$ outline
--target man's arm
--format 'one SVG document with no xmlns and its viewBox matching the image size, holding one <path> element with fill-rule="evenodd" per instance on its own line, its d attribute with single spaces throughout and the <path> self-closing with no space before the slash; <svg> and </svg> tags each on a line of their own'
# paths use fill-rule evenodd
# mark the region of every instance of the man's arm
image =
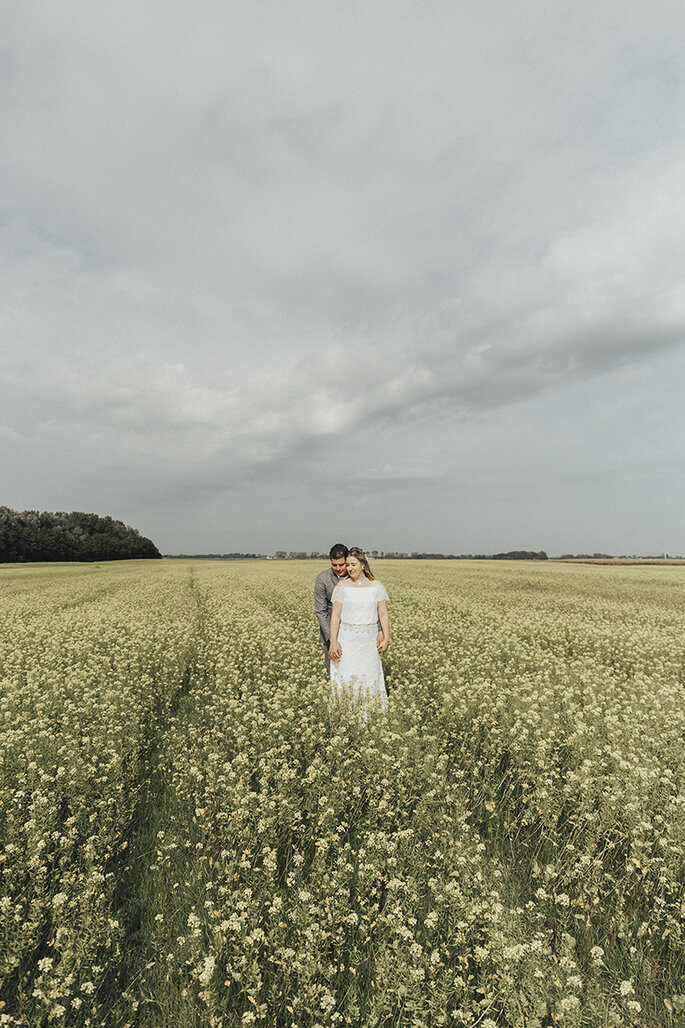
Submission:
<svg viewBox="0 0 685 1028">
<path fill-rule="evenodd" d="M 387 606 L 387 602 L 383 600 L 378 602 L 378 619 L 382 626 L 382 630 L 378 633 L 377 642 L 377 649 L 380 655 L 388 650 L 389 643 L 389 620 Z"/>
<path fill-rule="evenodd" d="M 314 608 L 317 619 L 326 642 L 330 641 L 330 614 L 325 582 L 321 579 L 321 575 L 316 577 L 314 591 Z"/>
<path fill-rule="evenodd" d="M 338 640 L 338 635 L 340 623 L 340 618 L 342 607 L 341 603 L 335 602 L 332 607 L 330 631 L 329 659 L 336 662 L 342 657 L 342 648 Z"/>
</svg>

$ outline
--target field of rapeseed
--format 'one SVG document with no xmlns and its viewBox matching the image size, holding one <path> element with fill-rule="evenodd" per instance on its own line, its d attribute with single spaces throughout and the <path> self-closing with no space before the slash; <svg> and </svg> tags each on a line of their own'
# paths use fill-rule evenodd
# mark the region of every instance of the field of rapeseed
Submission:
<svg viewBox="0 0 685 1028">
<path fill-rule="evenodd" d="M 135 562 L 96 566 L 3 567 L 0 575 L 0 1024 L 30 1026 L 418 1026 L 677 1026 L 685 1021 L 684 895 L 685 879 L 685 571 L 681 568 L 615 568 L 537 564 L 382 561 L 374 569 L 389 590 L 392 642 L 385 664 L 390 694 L 389 713 L 361 721 L 354 710 L 331 710 L 312 603 L 314 563 Z"/>
</svg>

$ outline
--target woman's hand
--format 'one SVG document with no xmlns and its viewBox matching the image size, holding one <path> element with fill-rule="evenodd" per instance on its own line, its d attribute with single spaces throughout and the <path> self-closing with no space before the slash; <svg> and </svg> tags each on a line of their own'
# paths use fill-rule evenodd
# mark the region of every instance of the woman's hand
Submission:
<svg viewBox="0 0 685 1028">
<path fill-rule="evenodd" d="M 380 655 L 387 651 L 389 644 L 389 638 L 382 632 L 378 632 L 377 637 L 377 651 Z"/>
<path fill-rule="evenodd" d="M 331 641 L 329 648 L 329 657 L 332 661 L 336 662 L 340 660 L 342 656 L 342 648 L 339 642 L 335 642 Z"/>
</svg>

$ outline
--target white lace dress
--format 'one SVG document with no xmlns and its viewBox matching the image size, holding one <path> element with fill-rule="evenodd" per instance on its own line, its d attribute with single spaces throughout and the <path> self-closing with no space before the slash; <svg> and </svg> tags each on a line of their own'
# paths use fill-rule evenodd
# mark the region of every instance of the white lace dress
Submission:
<svg viewBox="0 0 685 1028">
<path fill-rule="evenodd" d="M 384 709 L 388 706 L 381 660 L 376 648 L 378 625 L 378 603 L 389 598 L 381 582 L 375 581 L 370 585 L 361 587 L 340 583 L 335 588 L 332 595 L 332 603 L 342 603 L 341 619 L 338 640 L 342 648 L 342 658 L 338 661 L 331 661 L 332 701 L 347 697 L 377 702 Z"/>
</svg>

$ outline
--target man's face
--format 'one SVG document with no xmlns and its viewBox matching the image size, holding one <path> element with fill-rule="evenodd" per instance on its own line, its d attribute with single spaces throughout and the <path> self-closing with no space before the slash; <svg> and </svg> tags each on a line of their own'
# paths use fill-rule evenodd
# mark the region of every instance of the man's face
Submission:
<svg viewBox="0 0 685 1028">
<path fill-rule="evenodd" d="M 346 558 L 342 556 L 331 558 L 331 566 L 338 577 L 345 577 L 347 573 L 346 566 Z"/>
</svg>

